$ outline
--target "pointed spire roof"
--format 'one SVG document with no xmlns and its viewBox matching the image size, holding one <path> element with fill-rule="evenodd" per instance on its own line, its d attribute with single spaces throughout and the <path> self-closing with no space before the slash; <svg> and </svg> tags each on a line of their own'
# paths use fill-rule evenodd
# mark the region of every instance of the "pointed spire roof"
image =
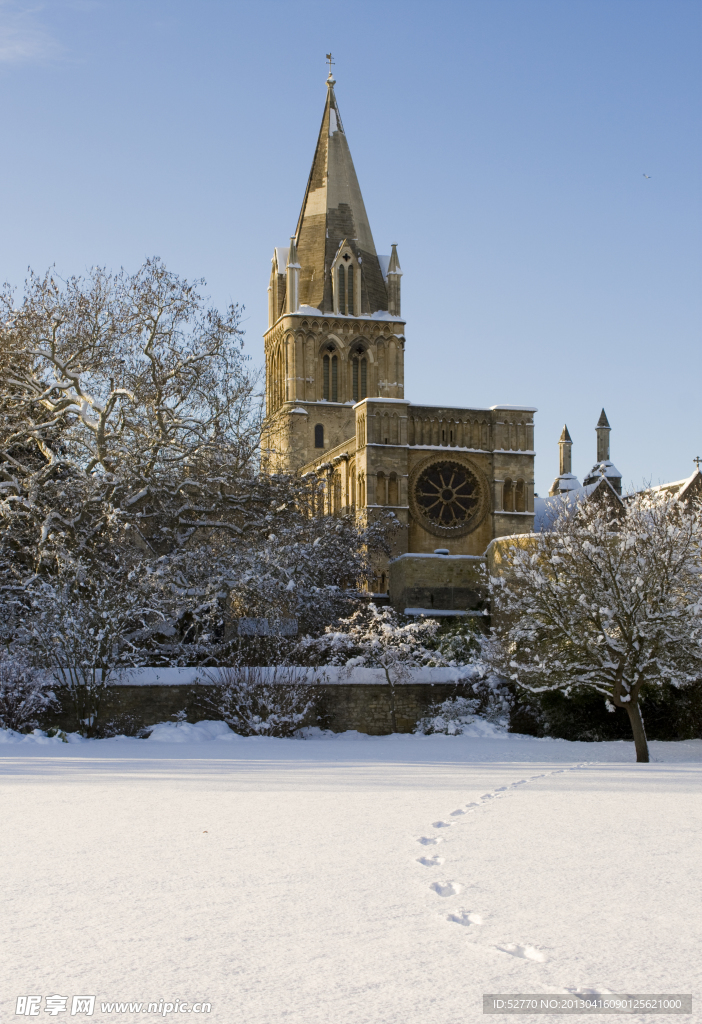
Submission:
<svg viewBox="0 0 702 1024">
<path fill-rule="evenodd" d="M 327 82 L 327 96 L 314 158 L 295 234 L 298 260 L 302 268 L 300 278 L 300 302 L 330 313 L 333 309 L 331 266 L 342 242 L 346 239 L 361 263 L 362 278 L 361 301 L 362 316 L 388 308 L 387 290 L 380 267 L 368 219 L 334 92 L 335 81 L 330 72 Z"/>
<path fill-rule="evenodd" d="M 610 425 L 607 418 L 604 408 L 603 407 L 600 417 L 596 426 L 596 428 L 602 428 L 611 429 Z"/>
<path fill-rule="evenodd" d="M 559 439 L 559 443 L 573 443 L 571 438 L 568 430 L 567 425 L 564 425 L 562 433 Z"/>
<path fill-rule="evenodd" d="M 397 243 L 392 243 L 391 255 L 389 261 L 387 273 L 393 273 L 401 276 L 402 274 L 401 268 L 397 251 Z"/>
</svg>

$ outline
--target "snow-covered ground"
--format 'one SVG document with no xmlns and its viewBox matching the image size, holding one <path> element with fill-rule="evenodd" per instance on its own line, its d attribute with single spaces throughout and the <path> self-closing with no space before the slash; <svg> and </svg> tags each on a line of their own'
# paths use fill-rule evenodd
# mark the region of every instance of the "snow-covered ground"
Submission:
<svg viewBox="0 0 702 1024">
<path fill-rule="evenodd" d="M 635 765 L 632 743 L 573 743 L 508 736 L 483 725 L 462 736 L 329 737 L 315 732 L 308 740 L 238 739 L 219 723 L 157 727 L 150 740 L 62 741 L 0 734 L 2 830 L 1 1019 L 14 1019 L 17 995 L 94 994 L 98 1000 L 92 1021 L 156 1019 L 156 1013 L 102 1013 L 101 1001 L 211 1001 L 212 1013 L 196 1017 L 224 1024 L 462 1024 L 482 1019 L 482 993 L 702 993 L 702 916 L 700 904 L 702 741 L 651 744 L 652 764 Z"/>
</svg>

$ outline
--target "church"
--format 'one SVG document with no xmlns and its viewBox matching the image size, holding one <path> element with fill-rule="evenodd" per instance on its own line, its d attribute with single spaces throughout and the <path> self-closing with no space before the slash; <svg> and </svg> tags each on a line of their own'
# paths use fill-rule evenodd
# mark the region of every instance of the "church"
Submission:
<svg viewBox="0 0 702 1024">
<path fill-rule="evenodd" d="M 266 413 L 261 466 L 268 472 L 314 473 L 321 479 L 329 513 L 353 509 L 368 517 L 383 509 L 392 510 L 402 525 L 391 563 L 378 566 L 374 589 L 402 612 L 480 614 L 477 568 L 492 539 L 532 531 L 534 522 L 534 407 L 496 406 L 485 408 L 416 405 L 404 393 L 404 364 L 412 355 L 401 310 L 401 267 L 396 244 L 390 245 L 390 254 L 378 256 L 334 91 L 335 81 L 330 70 L 322 122 L 296 230 L 287 246 L 275 248 L 268 292 L 269 327 L 265 335 Z M 419 339 L 419 345 L 435 350 L 435 339 Z"/>
</svg>

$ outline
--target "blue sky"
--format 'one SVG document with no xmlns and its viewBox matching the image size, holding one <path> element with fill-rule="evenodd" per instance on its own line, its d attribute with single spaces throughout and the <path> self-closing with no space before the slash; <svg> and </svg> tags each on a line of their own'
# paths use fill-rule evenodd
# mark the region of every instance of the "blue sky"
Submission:
<svg viewBox="0 0 702 1024">
<path fill-rule="evenodd" d="M 565 421 L 573 438 L 573 471 L 582 478 L 595 460 L 595 424 L 604 405 L 612 427 L 612 457 L 628 485 L 687 477 L 702 449 L 700 402 L 700 49 L 702 6 L 695 0 L 381 0 L 338 3 L 297 0 L 61 0 L 0 3 L 0 76 L 4 149 L 0 170 L 3 205 L 0 278 L 21 286 L 27 266 L 75 274 L 94 264 L 135 270 L 147 255 L 158 255 L 185 277 L 205 277 L 214 303 L 244 303 L 248 351 L 260 361 L 267 313 L 266 290 L 273 246 L 285 245 L 296 223 L 323 109 L 326 51 L 334 52 L 339 103 L 379 253 L 397 241 L 403 269 L 403 312 L 407 318 L 406 395 L 416 402 L 465 406 L 536 405 L 536 485 L 544 495 L 557 471 L 557 439 Z"/>
</svg>

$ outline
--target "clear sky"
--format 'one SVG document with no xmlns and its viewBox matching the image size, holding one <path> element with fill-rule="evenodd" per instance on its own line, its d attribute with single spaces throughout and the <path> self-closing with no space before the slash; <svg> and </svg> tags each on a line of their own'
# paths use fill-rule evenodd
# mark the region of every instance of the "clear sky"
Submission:
<svg viewBox="0 0 702 1024">
<path fill-rule="evenodd" d="M 135 270 L 147 255 L 158 255 L 185 277 L 205 277 L 214 303 L 244 303 L 248 351 L 260 362 L 272 248 L 288 244 L 301 204 L 325 100 L 325 52 L 334 52 L 338 101 L 379 253 L 397 241 L 403 272 L 403 312 L 407 319 L 406 396 L 415 402 L 477 407 L 499 403 L 536 406 L 536 490 L 544 495 L 557 471 L 558 436 L 565 421 L 573 437 L 573 471 L 582 478 L 595 460 L 595 424 L 604 405 L 612 427 L 612 457 L 628 486 L 687 477 L 702 446 L 700 394 L 700 181 L 700 54 L 702 7 L 697 0 L 360 0 L 352 3 L 304 0 L 0 0 L 0 77 L 2 121 L 0 278 L 21 286 L 27 266 L 69 275 L 95 264 Z"/>
</svg>

